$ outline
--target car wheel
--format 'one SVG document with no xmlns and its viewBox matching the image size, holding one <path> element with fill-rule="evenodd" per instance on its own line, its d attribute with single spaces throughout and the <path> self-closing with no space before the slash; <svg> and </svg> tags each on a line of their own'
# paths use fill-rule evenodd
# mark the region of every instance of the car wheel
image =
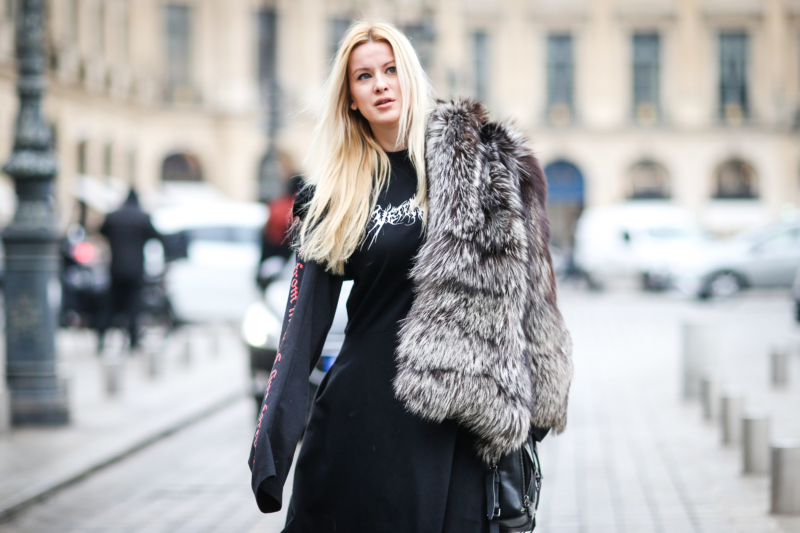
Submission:
<svg viewBox="0 0 800 533">
<path fill-rule="evenodd" d="M 707 282 L 705 289 L 701 295 L 706 298 L 725 298 L 733 296 L 740 292 L 745 286 L 744 282 L 741 276 L 733 272 L 726 271 L 714 274 Z"/>
</svg>

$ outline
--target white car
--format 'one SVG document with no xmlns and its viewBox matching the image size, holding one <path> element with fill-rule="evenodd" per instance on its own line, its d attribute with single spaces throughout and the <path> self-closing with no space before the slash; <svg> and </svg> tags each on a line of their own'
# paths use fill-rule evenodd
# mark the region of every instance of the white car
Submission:
<svg viewBox="0 0 800 533">
<path fill-rule="evenodd" d="M 656 201 L 633 201 L 623 204 L 590 208 L 584 211 L 578 221 L 575 234 L 574 257 L 575 266 L 586 276 L 592 285 L 601 287 L 616 281 L 638 279 L 646 289 L 664 289 L 668 287 L 676 271 L 681 270 L 686 257 L 690 257 L 706 246 L 708 239 L 693 216 L 686 210 L 668 202 Z"/>
<path fill-rule="evenodd" d="M 166 290 L 178 321 L 191 322 L 218 321 L 240 322 L 251 302 L 260 299 L 255 279 L 261 252 L 260 234 L 267 218 L 268 210 L 263 204 L 220 201 L 210 201 L 159 208 L 152 215 L 153 225 L 164 235 L 184 234 L 187 242 L 186 257 L 170 262 L 166 272 Z"/>
<path fill-rule="evenodd" d="M 695 257 L 692 263 L 681 272 L 676 283 L 679 289 L 688 294 L 702 298 L 726 297 L 738 293 L 741 289 L 749 287 L 791 287 L 800 264 L 800 216 L 796 213 L 787 213 L 779 220 L 746 231 L 732 238 L 709 247 Z"/>
<path fill-rule="evenodd" d="M 281 271 L 266 288 L 262 299 L 251 304 L 248 309 L 241 326 L 242 337 L 249 350 L 252 381 L 252 392 L 258 412 L 269 381 L 270 373 L 277 354 L 282 324 L 290 291 L 290 285 L 296 261 L 289 259 Z M 326 372 L 333 364 L 338 355 L 345 337 L 345 329 L 348 321 L 346 305 L 354 281 L 348 280 L 343 283 L 334 318 L 324 343 L 320 358 L 309 377 L 311 388 L 311 401 Z"/>
</svg>

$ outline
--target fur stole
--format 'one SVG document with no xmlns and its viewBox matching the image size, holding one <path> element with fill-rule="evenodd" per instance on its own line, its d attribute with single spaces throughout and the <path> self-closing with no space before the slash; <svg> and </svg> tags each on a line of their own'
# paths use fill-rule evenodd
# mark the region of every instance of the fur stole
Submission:
<svg viewBox="0 0 800 533">
<path fill-rule="evenodd" d="M 545 211 L 546 179 L 540 166 L 520 134 L 507 124 L 490 123 L 482 105 L 468 100 L 440 102 L 429 119 L 426 143 L 426 163 L 429 197 L 429 215 L 426 239 L 418 253 L 411 275 L 415 283 L 415 300 L 401 330 L 397 355 L 398 374 L 393 384 L 395 394 L 410 412 L 436 422 L 452 417 L 477 435 L 477 453 L 488 464 L 522 445 L 532 425 L 560 433 L 565 429 L 568 394 L 572 374 L 571 341 L 556 303 L 556 288 L 548 246 L 549 233 Z"/>
</svg>

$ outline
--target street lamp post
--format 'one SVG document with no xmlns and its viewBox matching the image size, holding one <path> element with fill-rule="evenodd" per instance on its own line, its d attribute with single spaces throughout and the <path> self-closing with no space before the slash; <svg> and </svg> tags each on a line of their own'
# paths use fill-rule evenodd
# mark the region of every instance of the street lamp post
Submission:
<svg viewBox="0 0 800 533">
<path fill-rule="evenodd" d="M 58 164 L 51 147 L 51 131 L 41 115 L 41 99 L 45 89 L 44 20 L 44 0 L 20 0 L 16 29 L 16 53 L 19 74 L 17 86 L 20 104 L 16 125 L 13 152 L 3 170 L 14 179 L 18 203 L 14 218 L 2 233 L 5 250 L 6 279 L 5 284 L 6 339 L 7 345 L 6 377 L 10 395 L 12 424 L 63 424 L 69 421 L 66 385 L 57 372 L 54 336 L 56 325 L 56 310 L 61 295 L 58 280 L 58 239 L 52 190 Z"/>
</svg>

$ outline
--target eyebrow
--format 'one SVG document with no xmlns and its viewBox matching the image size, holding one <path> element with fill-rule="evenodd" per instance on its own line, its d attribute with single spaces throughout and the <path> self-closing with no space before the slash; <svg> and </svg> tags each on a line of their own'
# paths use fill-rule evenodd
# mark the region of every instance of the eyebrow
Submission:
<svg viewBox="0 0 800 533">
<path fill-rule="evenodd" d="M 352 70 L 352 74 L 354 74 L 360 71 L 368 71 L 369 69 L 365 67 L 362 67 Z M 397 61 L 393 59 L 393 60 L 387 62 L 382 65 L 381 68 L 387 67 L 386 66 L 396 62 Z"/>
</svg>

